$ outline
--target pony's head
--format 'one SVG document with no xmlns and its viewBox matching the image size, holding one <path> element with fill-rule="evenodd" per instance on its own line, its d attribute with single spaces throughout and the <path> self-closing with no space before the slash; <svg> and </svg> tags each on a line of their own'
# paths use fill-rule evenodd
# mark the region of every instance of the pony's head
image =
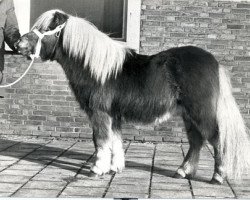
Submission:
<svg viewBox="0 0 250 200">
<path fill-rule="evenodd" d="M 41 38 L 42 36 L 41 43 L 41 50 L 39 54 L 40 57 L 44 60 L 53 59 L 54 54 L 56 49 L 59 44 L 58 41 L 60 40 L 61 30 L 56 31 L 56 28 L 66 22 L 69 16 L 62 11 L 58 10 L 50 10 L 41 15 L 37 20 L 29 33 L 23 35 L 15 45 L 18 51 L 25 56 L 30 57 L 31 54 L 35 54 L 37 45 L 39 38 L 39 34 Z M 45 34 L 49 32 L 52 34 Z"/>
</svg>

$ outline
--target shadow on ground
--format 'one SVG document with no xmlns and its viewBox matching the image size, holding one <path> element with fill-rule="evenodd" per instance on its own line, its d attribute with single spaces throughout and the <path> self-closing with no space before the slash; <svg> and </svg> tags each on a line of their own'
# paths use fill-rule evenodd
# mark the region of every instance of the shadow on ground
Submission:
<svg viewBox="0 0 250 200">
<path fill-rule="evenodd" d="M 93 161 L 94 154 L 84 153 L 71 150 L 66 151 L 62 148 L 53 147 L 49 146 L 43 146 L 44 144 L 24 142 L 20 142 L 4 139 L 0 139 L 0 145 L 3 144 L 8 147 L 0 149 L 0 156 L 5 156 L 12 157 L 31 162 L 32 163 L 36 163 L 41 164 L 45 166 L 48 165 L 62 169 L 71 171 L 76 172 L 81 168 L 80 174 L 87 177 L 89 174 L 90 169 L 90 165 Z M 151 165 L 144 164 L 139 162 L 130 161 L 126 161 L 126 168 L 145 170 L 146 171 L 151 172 L 152 168 Z M 158 167 L 154 167 L 154 173 L 157 174 L 168 177 L 172 177 L 176 171 L 163 169 Z M 19 156 L 23 153 L 22 149 L 34 149 L 34 153 L 36 149 L 40 154 L 35 154 L 35 157 L 31 155 L 30 157 L 31 153 L 23 154 L 23 156 Z M 65 158 L 70 160 L 68 161 L 52 159 L 60 154 L 57 152 L 66 152 L 62 154 L 61 153 L 60 158 Z M 199 177 L 195 177 L 194 180 L 207 183 L 209 181 Z M 83 162 L 82 164 L 78 164 L 72 161 L 72 159 L 76 159 Z M 4 170 L 3 168 L 0 172 Z M 40 152 L 40 148 L 42 149 Z"/>
</svg>

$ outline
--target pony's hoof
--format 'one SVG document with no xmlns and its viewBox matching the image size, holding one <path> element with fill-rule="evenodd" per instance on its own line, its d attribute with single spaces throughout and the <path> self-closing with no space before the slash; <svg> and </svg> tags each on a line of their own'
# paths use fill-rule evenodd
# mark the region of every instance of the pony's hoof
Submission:
<svg viewBox="0 0 250 200">
<path fill-rule="evenodd" d="M 215 185 L 222 185 L 223 183 L 223 181 L 216 180 L 215 177 L 214 179 L 213 177 L 209 183 Z"/>
<path fill-rule="evenodd" d="M 182 179 L 186 178 L 186 174 L 184 170 L 180 168 L 176 171 L 176 172 L 173 177 L 178 179 Z"/>
<path fill-rule="evenodd" d="M 212 180 L 211 178 L 210 184 L 219 185 L 223 184 L 224 179 L 220 174 L 216 173 L 214 173 Z"/>
<path fill-rule="evenodd" d="M 123 169 L 124 169 L 124 165 L 118 166 L 118 167 L 114 165 L 111 166 L 111 171 L 118 173 L 122 173 Z"/>
<path fill-rule="evenodd" d="M 110 170 L 109 174 L 111 175 L 115 175 L 117 173 L 115 171 L 111 170 Z"/>
<path fill-rule="evenodd" d="M 100 176 L 92 171 L 90 171 L 90 174 L 89 172 L 88 177 L 95 178 L 99 177 Z"/>
<path fill-rule="evenodd" d="M 182 176 L 176 172 L 173 177 L 174 178 L 179 179 L 183 179 L 186 178 Z"/>
<path fill-rule="evenodd" d="M 122 173 L 122 172 L 125 167 L 125 161 L 124 154 L 120 153 L 122 154 L 118 157 L 119 156 L 114 156 L 112 160 L 112 163 L 110 169 L 111 170 L 117 173 Z"/>
<path fill-rule="evenodd" d="M 95 172 L 91 171 L 90 172 L 88 175 L 88 177 L 93 178 L 97 178 L 101 179 L 104 178 L 105 174 L 96 174 Z"/>
<path fill-rule="evenodd" d="M 188 179 L 193 179 L 194 178 L 194 174 L 187 174 L 185 178 Z"/>
<path fill-rule="evenodd" d="M 98 176 L 102 176 L 109 173 L 110 172 L 110 168 L 106 168 L 102 169 L 100 167 L 96 166 L 92 166 L 90 170 L 92 172 L 98 175 Z"/>
</svg>

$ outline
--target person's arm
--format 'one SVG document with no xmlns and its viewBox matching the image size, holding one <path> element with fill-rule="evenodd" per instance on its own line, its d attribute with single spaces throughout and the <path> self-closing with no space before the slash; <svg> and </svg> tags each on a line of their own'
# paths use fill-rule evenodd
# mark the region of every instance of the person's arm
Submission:
<svg viewBox="0 0 250 200">
<path fill-rule="evenodd" d="M 4 30 L 4 39 L 5 41 L 12 50 L 15 51 L 14 43 L 17 42 L 17 41 L 20 37 L 19 29 L 17 20 L 15 12 L 14 5 L 12 0 L 9 1 L 9 6 L 7 12 L 6 11 L 7 16 L 5 25 Z"/>
</svg>

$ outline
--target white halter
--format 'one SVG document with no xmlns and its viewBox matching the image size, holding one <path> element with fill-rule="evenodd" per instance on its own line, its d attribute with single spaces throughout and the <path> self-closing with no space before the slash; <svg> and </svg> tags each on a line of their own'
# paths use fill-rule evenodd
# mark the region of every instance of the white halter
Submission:
<svg viewBox="0 0 250 200">
<path fill-rule="evenodd" d="M 42 33 L 37 29 L 34 29 L 33 31 L 39 38 L 37 43 L 36 48 L 35 54 L 30 55 L 30 56 L 32 59 L 35 58 L 39 58 L 40 56 L 41 47 L 42 43 L 42 38 L 43 40 L 44 36 L 56 34 L 61 32 L 61 30 L 65 27 L 66 23 L 64 23 L 58 26 L 53 30 Z M 58 34 L 57 36 L 59 36 Z"/>
</svg>

